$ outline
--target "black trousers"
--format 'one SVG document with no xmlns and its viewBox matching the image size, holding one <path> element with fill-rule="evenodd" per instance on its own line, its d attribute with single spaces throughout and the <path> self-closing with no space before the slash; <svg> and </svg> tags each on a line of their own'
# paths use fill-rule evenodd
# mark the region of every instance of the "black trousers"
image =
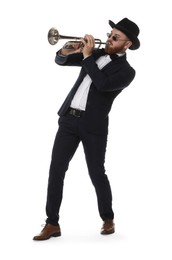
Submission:
<svg viewBox="0 0 172 260">
<path fill-rule="evenodd" d="M 108 219 L 114 219 L 114 214 L 112 208 L 112 197 L 111 190 L 108 178 L 105 172 L 104 164 L 105 160 L 106 147 L 107 143 L 107 134 L 103 135 L 97 135 L 97 134 L 88 132 L 85 126 L 84 115 L 80 117 L 76 117 L 68 114 L 59 118 L 59 128 L 55 140 L 53 148 L 48 181 L 47 196 L 46 210 L 47 218 L 46 222 L 57 226 L 59 219 L 59 212 L 63 194 L 63 186 L 65 174 L 68 168 L 70 160 L 71 160 L 81 140 L 83 146 L 85 155 L 89 173 L 92 182 L 95 188 L 98 204 L 98 208 L 100 216 L 103 220 Z"/>
</svg>

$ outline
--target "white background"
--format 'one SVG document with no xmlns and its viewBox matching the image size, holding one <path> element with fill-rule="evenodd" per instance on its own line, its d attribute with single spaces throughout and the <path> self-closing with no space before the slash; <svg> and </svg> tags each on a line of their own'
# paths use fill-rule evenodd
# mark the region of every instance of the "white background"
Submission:
<svg viewBox="0 0 172 260">
<path fill-rule="evenodd" d="M 158 258 L 167 260 L 172 258 L 171 245 L 172 224 L 171 201 L 172 194 L 171 185 L 171 175 L 172 171 L 171 162 L 172 139 L 171 114 L 172 109 L 171 100 L 171 14 L 170 1 L 138 1 L 134 0 L 112 1 L 73 1 L 37 0 L 23 1 L 2 0 L 0 6 L 0 73 L 0 213 L 0 228 L 1 252 L 4 260 L 9 259 L 68 259 L 119 259 L 128 259 L 137 260 Z M 136 70 L 136 77 L 130 86 L 119 95 L 115 101 L 110 116 L 110 128 L 106 164 L 106 168 L 112 188 L 116 227 L 116 234 L 106 237 L 99 235 L 102 222 L 98 215 L 97 204 L 94 191 L 87 172 L 82 146 L 79 147 L 71 163 L 65 179 L 64 197 L 61 209 L 60 220 L 62 231 L 62 237 L 48 240 L 41 243 L 32 241 L 32 237 L 39 233 L 46 217 L 44 209 L 45 205 L 48 173 L 52 147 L 57 127 L 57 112 L 68 92 L 72 86 L 79 72 L 79 68 L 69 68 L 57 66 L 54 61 L 56 51 L 63 45 L 63 40 L 54 46 L 49 45 L 47 38 L 48 30 L 52 27 L 56 27 L 62 35 L 83 36 L 87 33 L 91 34 L 100 39 L 106 40 L 106 33 L 110 31 L 108 20 L 110 19 L 116 23 L 126 17 L 139 24 L 141 47 L 138 51 L 128 51 L 128 61 Z"/>
</svg>

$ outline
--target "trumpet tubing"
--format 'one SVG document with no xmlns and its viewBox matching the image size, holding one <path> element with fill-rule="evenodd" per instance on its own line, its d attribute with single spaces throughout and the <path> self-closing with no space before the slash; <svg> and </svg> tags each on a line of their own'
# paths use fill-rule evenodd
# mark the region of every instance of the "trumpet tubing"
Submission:
<svg viewBox="0 0 172 260">
<path fill-rule="evenodd" d="M 70 49 L 73 43 L 77 43 L 81 44 L 82 47 L 82 42 L 79 40 L 83 37 L 69 36 L 60 35 L 57 29 L 53 27 L 48 31 L 48 42 L 52 45 L 53 45 L 57 44 L 59 40 L 63 39 L 72 40 L 67 43 L 67 45 L 66 43 L 64 48 L 69 49 Z M 98 44 L 98 49 L 102 44 L 106 44 L 104 45 L 110 44 L 107 42 L 103 42 L 99 39 L 95 39 L 95 44 Z"/>
</svg>

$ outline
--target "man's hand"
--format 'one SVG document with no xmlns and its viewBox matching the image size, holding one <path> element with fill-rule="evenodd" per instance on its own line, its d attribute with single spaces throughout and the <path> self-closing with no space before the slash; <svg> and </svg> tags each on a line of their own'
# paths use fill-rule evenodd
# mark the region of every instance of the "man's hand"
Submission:
<svg viewBox="0 0 172 260">
<path fill-rule="evenodd" d="M 95 40 L 93 36 L 91 35 L 86 34 L 84 38 L 80 40 L 82 41 L 80 42 L 82 42 L 84 46 L 82 50 L 84 58 L 86 58 L 92 54 L 93 50 L 95 47 Z"/>
<path fill-rule="evenodd" d="M 86 58 L 91 55 L 93 50 L 95 47 L 95 40 L 93 36 L 91 35 L 86 34 L 83 39 L 82 37 L 79 43 L 70 41 L 65 44 L 61 50 L 59 54 L 66 56 L 70 54 L 77 53 L 78 53 L 82 52 L 84 57 L 85 58 Z"/>
<path fill-rule="evenodd" d="M 75 42 L 69 41 L 68 42 L 67 41 L 61 50 L 60 49 L 60 54 L 64 56 L 66 56 L 73 53 L 78 53 L 82 52 L 83 46 L 82 47 L 81 43 L 77 42 L 79 43 Z"/>
</svg>

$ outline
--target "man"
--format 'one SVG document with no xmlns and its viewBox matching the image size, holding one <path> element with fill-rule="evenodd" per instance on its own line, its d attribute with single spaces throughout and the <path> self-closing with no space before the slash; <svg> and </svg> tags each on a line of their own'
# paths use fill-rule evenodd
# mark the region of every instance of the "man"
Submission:
<svg viewBox="0 0 172 260">
<path fill-rule="evenodd" d="M 84 39 L 81 38 L 82 46 L 76 43 L 72 44 L 72 49 L 63 48 L 57 52 L 55 62 L 60 65 L 80 66 L 81 70 L 78 78 L 59 111 L 59 128 L 56 136 L 52 153 L 47 193 L 46 213 L 47 215 L 46 224 L 41 233 L 33 238 L 35 240 L 43 240 L 61 235 L 59 220 L 59 212 L 62 199 L 64 178 L 70 162 L 81 140 L 82 141 L 90 178 L 94 186 L 97 197 L 99 214 L 103 222 L 101 233 L 107 235 L 115 232 L 114 215 L 112 207 L 112 196 L 110 184 L 106 175 L 104 165 L 108 131 L 108 115 L 111 109 L 112 103 L 119 93 L 131 83 L 135 76 L 135 71 L 129 64 L 126 59 L 126 49 L 137 50 L 140 46 L 140 42 L 138 38 L 139 32 L 139 27 L 129 19 L 125 18 L 116 24 L 111 21 L 108 22 L 112 29 L 110 34 L 108 34 L 107 44 L 104 49 L 96 49 L 94 37 L 90 35 L 85 35 Z"/>
</svg>

